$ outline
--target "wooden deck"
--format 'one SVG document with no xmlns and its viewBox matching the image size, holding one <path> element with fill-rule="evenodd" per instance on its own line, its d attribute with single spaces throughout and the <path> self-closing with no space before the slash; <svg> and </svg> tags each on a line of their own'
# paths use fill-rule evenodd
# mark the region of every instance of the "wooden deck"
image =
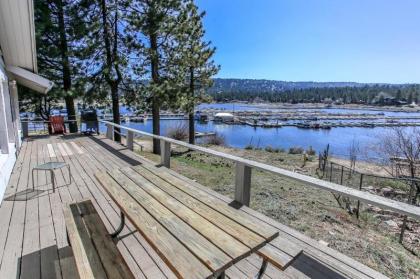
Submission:
<svg viewBox="0 0 420 279">
<path fill-rule="evenodd" d="M 97 171 L 152 163 L 128 150 L 124 147 L 102 137 L 70 136 L 62 137 L 52 136 L 25 139 L 13 172 L 11 179 L 0 207 L 0 279 L 7 278 L 77 278 L 74 260 L 67 241 L 62 206 L 68 202 L 91 199 L 109 231 L 114 231 L 119 223 L 119 211 L 94 176 Z M 241 210 L 265 222 L 279 230 L 278 247 L 286 252 L 303 248 L 303 252 L 283 272 L 272 266 L 268 267 L 265 278 L 385 278 L 383 275 L 289 228 L 244 206 Z M 175 278 L 175 276 L 139 233 L 135 232 L 132 225 L 128 224 L 122 233 L 122 238 L 117 245 L 136 278 Z M 54 194 L 48 177 L 41 171 L 35 172 L 35 191 L 32 190 L 31 170 L 36 165 L 51 161 L 64 161 L 70 163 L 72 175 L 72 183 L 67 186 L 68 174 L 65 168 L 57 172 L 57 187 Z M 228 278 L 250 278 L 257 272 L 262 260 L 255 254 L 232 266 L 227 273 Z M 231 203 L 230 199 L 191 181 L 194 185 L 226 203 Z M 168 169 L 167 172 L 182 179 L 188 179 Z"/>
</svg>

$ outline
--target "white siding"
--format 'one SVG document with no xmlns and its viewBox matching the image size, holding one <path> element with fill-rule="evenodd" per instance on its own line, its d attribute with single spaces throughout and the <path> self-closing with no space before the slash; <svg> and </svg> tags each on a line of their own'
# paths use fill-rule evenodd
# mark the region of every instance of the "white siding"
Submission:
<svg viewBox="0 0 420 279">
<path fill-rule="evenodd" d="M 16 154 L 15 145 L 13 144 L 9 144 L 9 148 L 10 152 L 9 154 L 0 154 L 0 201 L 4 200 L 3 199 L 4 193 L 8 184 L 14 165 L 16 161 Z"/>
<path fill-rule="evenodd" d="M 33 5 L 33 0 L 0 0 L 0 43 L 6 65 L 11 66 L 19 66 L 37 73 L 36 52 L 34 30 Z"/>
<path fill-rule="evenodd" d="M 8 120 L 10 121 L 9 117 L 8 116 L 7 105 L 10 109 L 10 102 L 8 106 L 7 102 L 8 96 L 7 88 L 4 86 L 7 81 L 7 78 L 5 74 L 5 70 L 1 67 L 0 68 L 0 153 L 5 154 L 3 153 L 8 153 L 8 141 L 9 143 L 8 134 L 9 134 L 8 127 Z"/>
<path fill-rule="evenodd" d="M 16 148 L 14 143 L 9 143 L 8 134 L 8 128 L 13 126 L 11 120 L 8 116 L 5 120 L 6 111 L 4 106 L 8 105 L 8 111 L 10 111 L 10 103 L 6 104 L 2 101 L 3 102 L 0 106 L 0 121 L 4 121 L 6 130 L 1 132 L 0 137 L 6 137 L 6 143 L 8 146 L 8 153 L 3 155 L 0 151 L 0 200 L 2 200 L 4 193 L 11 175 L 12 170 L 14 165 L 16 161 Z M 0 83 L 7 84 L 8 80 L 3 66 L 0 61 Z M 0 100 L 3 100 L 5 96 L 9 96 L 9 92 L 3 90 L 8 90 L 8 87 L 0 86 L 0 92 L 1 96 Z"/>
</svg>

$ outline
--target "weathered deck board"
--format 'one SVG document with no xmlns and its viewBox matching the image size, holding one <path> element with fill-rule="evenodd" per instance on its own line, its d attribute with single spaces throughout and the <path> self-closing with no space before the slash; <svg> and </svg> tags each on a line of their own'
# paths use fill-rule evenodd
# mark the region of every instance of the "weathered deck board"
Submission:
<svg viewBox="0 0 420 279">
<path fill-rule="evenodd" d="M 39 229 L 38 206 L 38 197 L 32 197 L 28 192 L 22 197 L 27 200 L 26 205 L 26 210 L 24 234 L 22 253 L 22 257 L 21 270 L 20 278 L 31 278 L 36 279 L 41 278 L 40 261 L 40 256 Z M 38 173 L 35 173 L 36 183 L 38 183 Z"/>
<path fill-rule="evenodd" d="M 23 239 L 24 228 L 23 226 L 25 218 L 26 208 L 26 202 L 16 201 L 14 197 L 11 201 L 7 201 L 12 203 L 11 208 L 10 215 L 4 217 L 10 220 L 7 230 L 8 230 L 4 246 L 3 255 L 0 268 L 0 278 L 16 278 L 20 271 L 17 267 L 20 266 L 19 260 L 22 255 Z M 16 185 L 14 185 L 15 189 L 15 194 L 25 191 L 28 187 L 29 179 L 28 180 L 29 170 L 36 162 L 36 149 L 32 148 L 32 142 L 31 147 L 26 151 L 28 152 L 22 166 L 22 172 L 19 177 Z M 11 190 L 12 194 L 13 190 Z"/>
<path fill-rule="evenodd" d="M 91 199 L 108 231 L 113 231 L 119 225 L 119 210 L 94 177 L 95 172 L 104 170 L 111 171 L 119 168 L 138 165 L 151 162 L 139 156 L 122 146 L 102 137 L 68 136 L 54 136 L 48 137 L 33 138 L 24 141 L 3 200 L 0 206 L 0 278 L 28 278 L 32 279 L 43 278 L 56 278 L 71 279 L 75 278 L 75 265 L 71 250 L 68 246 L 62 208 L 64 204 L 84 199 Z M 315 241 L 248 208 L 242 208 L 243 212 L 267 223 L 268 227 L 279 230 L 281 241 L 276 241 L 272 244 L 289 255 L 295 252 L 294 247 L 305 250 L 308 254 L 321 259 L 326 266 L 332 269 L 340 269 L 344 277 L 368 278 L 378 274 L 365 266 L 329 248 L 319 248 Z M 175 278 L 174 274 L 140 234 L 134 231 L 133 226 L 128 222 L 122 234 L 123 238 L 118 242 L 117 246 L 136 278 Z M 72 171 L 72 182 L 69 186 L 67 169 L 56 170 L 57 185 L 56 192 L 52 193 L 51 180 L 42 172 L 35 172 L 36 192 L 32 191 L 31 168 L 37 164 L 51 161 L 63 161 L 69 163 Z M 229 268 L 226 274 L 228 278 L 249 278 L 257 272 L 262 259 L 254 254 Z M 283 273 L 269 264 L 264 278 L 271 279 L 295 277 L 306 277 L 297 267 L 291 266 Z M 229 203 L 229 199 L 197 184 L 198 189 L 206 191 L 220 202 Z M 188 179 L 170 170 L 164 171 L 180 179 Z M 309 263 L 307 258 L 301 258 L 299 264 Z M 236 239 L 240 238 L 233 229 L 232 233 Z M 203 210 L 203 217 L 211 222 L 211 218 L 205 215 Z"/>
</svg>

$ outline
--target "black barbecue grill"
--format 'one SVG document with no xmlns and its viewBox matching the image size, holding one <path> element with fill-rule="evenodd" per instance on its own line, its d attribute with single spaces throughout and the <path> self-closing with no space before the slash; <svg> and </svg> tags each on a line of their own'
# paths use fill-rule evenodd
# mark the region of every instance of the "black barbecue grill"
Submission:
<svg viewBox="0 0 420 279">
<path fill-rule="evenodd" d="M 84 133 L 90 134 L 94 132 L 98 134 L 99 134 L 99 127 L 97 113 L 95 109 L 91 108 L 90 109 L 86 109 L 81 111 L 81 124 L 80 130 Z M 83 123 L 85 127 L 85 129 L 83 132 L 82 127 L 83 129 Z"/>
</svg>

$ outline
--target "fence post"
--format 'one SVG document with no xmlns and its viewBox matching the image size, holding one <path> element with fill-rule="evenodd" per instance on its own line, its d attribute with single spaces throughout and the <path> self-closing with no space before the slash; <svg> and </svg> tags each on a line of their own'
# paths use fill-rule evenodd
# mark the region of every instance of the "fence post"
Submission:
<svg viewBox="0 0 420 279">
<path fill-rule="evenodd" d="M 407 215 L 406 214 L 403 218 L 403 221 L 400 233 L 399 239 L 399 243 L 402 244 L 404 236 L 407 219 Z M 415 184 L 414 180 L 411 180 L 411 184 L 408 196 L 408 201 L 407 199 L 408 204 L 412 204 L 411 198 L 413 193 L 414 193 L 414 188 Z"/>
<path fill-rule="evenodd" d="M 28 121 L 22 121 L 21 126 L 22 124 L 22 133 L 24 138 L 27 138 L 29 135 L 29 125 Z"/>
<path fill-rule="evenodd" d="M 344 166 L 341 166 L 341 173 L 340 184 L 343 185 L 343 178 L 344 170 Z"/>
<path fill-rule="evenodd" d="M 318 169 L 322 170 L 321 169 L 321 164 L 322 166 L 321 159 L 321 153 L 319 153 L 318 160 Z"/>
<path fill-rule="evenodd" d="M 362 188 L 363 180 L 363 173 L 361 173 L 360 176 L 359 190 L 363 189 Z M 359 218 L 359 214 L 360 204 L 360 200 L 358 200 L 357 203 L 357 209 L 356 214 L 358 220 Z"/>
<path fill-rule="evenodd" d="M 133 148 L 134 133 L 131 131 L 127 131 L 126 144 L 127 148 L 132 151 L 133 151 L 134 147 Z"/>
<path fill-rule="evenodd" d="M 239 162 L 236 163 L 235 182 L 235 201 L 236 201 L 244 205 L 249 206 L 250 202 L 251 177 L 251 172 L 252 168 L 251 167 Z"/>
<path fill-rule="evenodd" d="M 160 140 L 161 156 L 161 165 L 166 167 L 169 168 L 170 168 L 170 162 L 171 150 L 171 146 L 170 142 L 166 142 L 165 140 Z"/>
<path fill-rule="evenodd" d="M 330 162 L 330 178 L 329 180 L 331 183 L 332 179 L 332 174 L 333 168 L 333 164 L 334 163 Z"/>
<path fill-rule="evenodd" d="M 106 132 L 106 137 L 109 139 L 113 140 L 114 130 L 113 132 L 114 128 L 113 130 L 114 127 L 112 125 L 108 124 L 106 124 L 107 129 Z"/>
</svg>

